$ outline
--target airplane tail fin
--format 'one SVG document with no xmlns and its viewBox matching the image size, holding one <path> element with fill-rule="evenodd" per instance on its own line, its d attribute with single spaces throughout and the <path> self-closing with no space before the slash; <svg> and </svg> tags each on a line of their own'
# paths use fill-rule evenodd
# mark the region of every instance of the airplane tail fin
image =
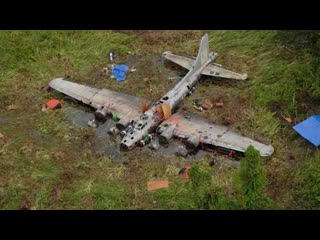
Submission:
<svg viewBox="0 0 320 240">
<path fill-rule="evenodd" d="M 198 53 L 198 55 L 194 64 L 194 69 L 195 71 L 199 69 L 209 58 L 209 49 L 208 34 L 206 34 L 202 37 L 201 41 L 200 46 Z"/>
</svg>

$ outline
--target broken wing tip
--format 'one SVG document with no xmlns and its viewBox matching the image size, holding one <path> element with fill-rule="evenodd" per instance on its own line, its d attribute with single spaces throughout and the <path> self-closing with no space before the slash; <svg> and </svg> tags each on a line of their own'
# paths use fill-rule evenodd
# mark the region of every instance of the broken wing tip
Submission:
<svg viewBox="0 0 320 240">
<path fill-rule="evenodd" d="M 244 73 L 244 74 L 241 75 L 241 80 L 246 80 L 248 77 L 248 75 Z"/>
<path fill-rule="evenodd" d="M 60 83 L 63 79 L 64 78 L 56 78 L 54 79 L 49 82 L 49 86 L 52 87 L 53 87 Z"/>
<path fill-rule="evenodd" d="M 265 157 L 271 156 L 274 152 L 274 150 L 273 146 L 269 145 L 265 146 L 260 152 L 260 156 Z"/>
</svg>

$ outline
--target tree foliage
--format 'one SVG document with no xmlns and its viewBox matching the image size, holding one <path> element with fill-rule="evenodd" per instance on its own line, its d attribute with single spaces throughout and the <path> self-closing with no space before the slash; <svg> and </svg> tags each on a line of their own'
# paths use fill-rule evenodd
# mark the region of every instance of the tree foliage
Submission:
<svg viewBox="0 0 320 240">
<path fill-rule="evenodd" d="M 244 196 L 245 205 L 247 209 L 254 209 L 263 208 L 267 202 L 267 198 L 264 193 L 264 190 L 267 184 L 266 170 L 261 161 L 260 154 L 253 146 L 249 146 L 245 154 L 245 157 L 241 159 L 241 166 L 239 175 L 241 183 L 241 191 Z"/>
</svg>

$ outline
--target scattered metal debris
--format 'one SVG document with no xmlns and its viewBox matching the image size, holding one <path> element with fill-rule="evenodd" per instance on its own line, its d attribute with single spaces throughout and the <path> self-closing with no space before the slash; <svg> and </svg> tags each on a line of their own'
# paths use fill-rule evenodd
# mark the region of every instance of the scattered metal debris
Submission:
<svg viewBox="0 0 320 240">
<path fill-rule="evenodd" d="M 203 110 L 202 105 L 201 107 L 201 103 L 199 103 L 199 99 L 195 99 L 194 103 L 193 101 L 193 106 L 197 111 L 202 112 Z"/>
<path fill-rule="evenodd" d="M 92 119 L 88 121 L 88 126 L 93 128 L 97 128 L 98 126 L 98 124 L 95 119 Z"/>
<path fill-rule="evenodd" d="M 112 75 L 112 71 L 114 67 L 114 66 L 112 63 L 111 65 L 107 65 L 109 66 L 103 68 L 99 73 L 98 71 L 98 76 L 105 76 L 107 77 Z"/>
<path fill-rule="evenodd" d="M 167 180 L 163 180 L 161 181 L 156 181 L 148 182 L 147 185 L 148 191 L 150 191 L 164 188 L 168 188 L 169 186 L 169 181 Z"/>
<path fill-rule="evenodd" d="M 46 104 L 42 104 L 41 107 L 41 111 L 46 111 L 47 109 Z"/>
<path fill-rule="evenodd" d="M 63 105 L 60 100 L 54 99 L 50 99 L 52 100 L 49 100 L 46 104 L 42 105 L 42 111 L 44 111 L 44 108 L 54 110 L 59 109 L 63 107 Z"/>
<path fill-rule="evenodd" d="M 189 166 L 185 166 L 187 167 L 183 167 L 182 170 L 181 168 L 178 174 L 185 179 L 189 179 L 189 173 L 191 169 L 191 167 Z"/>
<path fill-rule="evenodd" d="M 219 108 L 223 107 L 224 104 L 222 100 L 220 100 L 220 101 L 215 103 L 216 108 L 217 107 L 221 107 Z"/>
<path fill-rule="evenodd" d="M 182 145 L 178 147 L 176 153 L 177 156 L 186 157 L 187 157 L 189 153 L 188 152 L 188 151 L 185 146 Z"/>
<path fill-rule="evenodd" d="M 213 105 L 209 100 L 205 100 L 205 101 L 201 106 L 204 110 L 208 110 L 212 108 L 213 106 Z"/>
<path fill-rule="evenodd" d="M 193 105 L 193 106 L 197 111 L 202 112 L 203 110 L 204 109 L 200 106 L 199 108 L 197 105 Z"/>
<path fill-rule="evenodd" d="M 108 132 L 110 134 L 115 136 L 121 131 L 116 127 L 111 127 Z"/>
<path fill-rule="evenodd" d="M 135 72 L 137 69 L 134 67 L 133 66 L 130 70 L 130 72 Z"/>
<path fill-rule="evenodd" d="M 112 62 L 115 60 L 116 56 L 113 52 L 111 52 L 107 55 L 109 56 L 109 60 Z"/>
</svg>

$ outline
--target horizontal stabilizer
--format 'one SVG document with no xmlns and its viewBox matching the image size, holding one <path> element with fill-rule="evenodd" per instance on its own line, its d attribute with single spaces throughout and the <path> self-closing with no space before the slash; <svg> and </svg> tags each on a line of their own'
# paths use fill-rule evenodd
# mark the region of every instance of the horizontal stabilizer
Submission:
<svg viewBox="0 0 320 240">
<path fill-rule="evenodd" d="M 221 78 L 233 79 L 238 80 L 244 80 L 248 78 L 247 74 L 237 73 L 223 68 L 217 64 L 213 63 L 208 65 L 207 66 L 204 70 L 203 70 L 201 74 L 209 76 L 213 76 Z M 188 70 L 190 70 L 192 67 L 195 61 L 195 59 L 185 57 L 173 54 L 170 52 L 165 52 L 164 51 L 163 56 L 165 59 L 175 63 Z"/>
</svg>

